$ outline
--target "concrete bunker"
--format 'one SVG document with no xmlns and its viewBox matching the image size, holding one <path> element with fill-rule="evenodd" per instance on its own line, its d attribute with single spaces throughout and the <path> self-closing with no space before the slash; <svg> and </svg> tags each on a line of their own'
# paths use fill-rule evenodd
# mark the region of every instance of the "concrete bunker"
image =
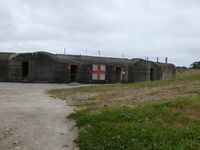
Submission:
<svg viewBox="0 0 200 150">
<path fill-rule="evenodd" d="M 57 61 L 55 61 L 53 55 L 48 53 L 42 52 L 38 52 L 36 53 L 26 53 L 18 54 L 14 57 L 10 59 L 9 64 L 9 69 L 8 74 L 10 81 L 21 82 L 19 81 L 28 82 L 55 82 L 60 83 L 65 82 L 65 70 L 62 64 L 57 63 Z"/>
<path fill-rule="evenodd" d="M 129 65 L 129 81 L 127 82 L 135 82 L 148 81 L 152 81 L 161 79 L 160 77 L 160 73 L 161 69 L 160 69 L 159 65 L 151 61 L 146 61 L 142 59 L 132 59 L 132 61 Z"/>
<path fill-rule="evenodd" d="M 44 52 L 37 52 L 33 53 L 28 53 L 10 54 L 6 53 L 4 54 L 0 53 L 0 81 L 30 82 L 38 82 L 61 83 L 68 83 L 72 82 L 87 83 L 111 83 L 126 82 L 124 83 L 147 81 L 151 81 L 173 77 L 175 76 L 175 67 L 173 64 L 157 63 L 151 61 L 147 61 L 142 59 L 128 59 L 105 57 L 82 56 L 80 55 L 56 55 Z"/>
<path fill-rule="evenodd" d="M 163 63 L 159 63 L 161 62 L 157 63 L 159 66 L 161 70 L 160 73 L 160 78 L 162 79 L 166 79 L 173 78 L 176 74 L 176 68 L 173 64 Z"/>
</svg>

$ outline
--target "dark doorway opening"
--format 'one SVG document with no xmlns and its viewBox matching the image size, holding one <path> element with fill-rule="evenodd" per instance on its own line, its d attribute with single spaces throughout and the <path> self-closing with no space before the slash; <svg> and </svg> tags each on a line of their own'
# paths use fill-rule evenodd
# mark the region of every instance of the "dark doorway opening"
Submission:
<svg viewBox="0 0 200 150">
<path fill-rule="evenodd" d="M 121 81 L 121 69 L 122 71 L 121 67 L 116 67 L 116 81 L 119 82 Z"/>
<path fill-rule="evenodd" d="M 77 81 L 77 80 L 78 66 L 76 65 L 71 65 L 70 68 L 70 81 L 73 82 Z"/>
<path fill-rule="evenodd" d="M 22 79 L 24 79 L 28 76 L 29 72 L 29 62 L 22 62 Z"/>
<path fill-rule="evenodd" d="M 150 81 L 154 81 L 154 69 L 152 67 L 150 70 Z"/>
</svg>

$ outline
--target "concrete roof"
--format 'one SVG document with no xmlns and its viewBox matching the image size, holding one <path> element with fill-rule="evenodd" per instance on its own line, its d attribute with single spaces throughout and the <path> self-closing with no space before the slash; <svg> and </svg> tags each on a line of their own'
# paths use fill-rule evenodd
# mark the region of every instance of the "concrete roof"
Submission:
<svg viewBox="0 0 200 150">
<path fill-rule="evenodd" d="M 139 58 L 130 59 L 124 58 L 103 57 L 92 56 L 78 55 L 72 55 L 56 54 L 52 54 L 47 52 L 41 51 L 37 51 L 39 52 L 29 53 L 17 53 L 19 54 L 13 53 L 0 53 L 0 60 L 8 60 L 13 58 L 19 55 L 32 54 L 40 54 L 45 55 L 49 57 L 55 61 L 62 63 L 82 64 L 85 63 L 85 64 L 90 63 L 100 63 L 110 65 L 124 65 L 129 64 L 133 65 L 140 61 L 144 61 L 149 63 L 153 63 L 161 67 L 176 67 L 172 64 L 169 64 L 157 62 L 147 61 L 143 59 Z"/>
</svg>

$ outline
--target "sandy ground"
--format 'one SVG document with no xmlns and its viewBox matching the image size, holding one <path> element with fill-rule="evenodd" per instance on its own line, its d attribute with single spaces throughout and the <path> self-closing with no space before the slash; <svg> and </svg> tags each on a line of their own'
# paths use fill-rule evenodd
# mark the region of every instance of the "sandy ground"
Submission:
<svg viewBox="0 0 200 150">
<path fill-rule="evenodd" d="M 74 144 L 73 141 L 76 135 L 76 129 L 72 120 L 67 119 L 67 117 L 72 111 L 73 113 L 73 108 L 67 105 L 65 101 L 51 98 L 44 92 L 48 89 L 59 88 L 68 88 L 71 86 L 64 84 L 33 84 L 11 83 L 0 83 L 0 150 L 65 150 L 69 149 L 70 150 L 77 149 Z"/>
</svg>

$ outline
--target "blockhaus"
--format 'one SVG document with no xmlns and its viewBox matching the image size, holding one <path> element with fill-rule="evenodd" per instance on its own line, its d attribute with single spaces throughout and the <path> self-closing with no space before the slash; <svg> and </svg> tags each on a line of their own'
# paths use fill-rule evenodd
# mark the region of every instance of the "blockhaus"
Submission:
<svg viewBox="0 0 200 150">
<path fill-rule="evenodd" d="M 62 55 L 56 54 L 56 55 L 45 52 L 36 52 L 34 53 L 0 53 L 0 81 L 7 82 L 5 81 L 14 82 L 30 82 L 63 83 L 77 82 L 82 83 L 116 83 L 121 82 L 128 83 L 132 82 L 151 81 L 170 78 L 175 76 L 176 70 L 174 64 L 154 62 L 141 59 L 124 59 L 120 58 L 100 57 L 89 56 L 73 55 Z"/>
</svg>

